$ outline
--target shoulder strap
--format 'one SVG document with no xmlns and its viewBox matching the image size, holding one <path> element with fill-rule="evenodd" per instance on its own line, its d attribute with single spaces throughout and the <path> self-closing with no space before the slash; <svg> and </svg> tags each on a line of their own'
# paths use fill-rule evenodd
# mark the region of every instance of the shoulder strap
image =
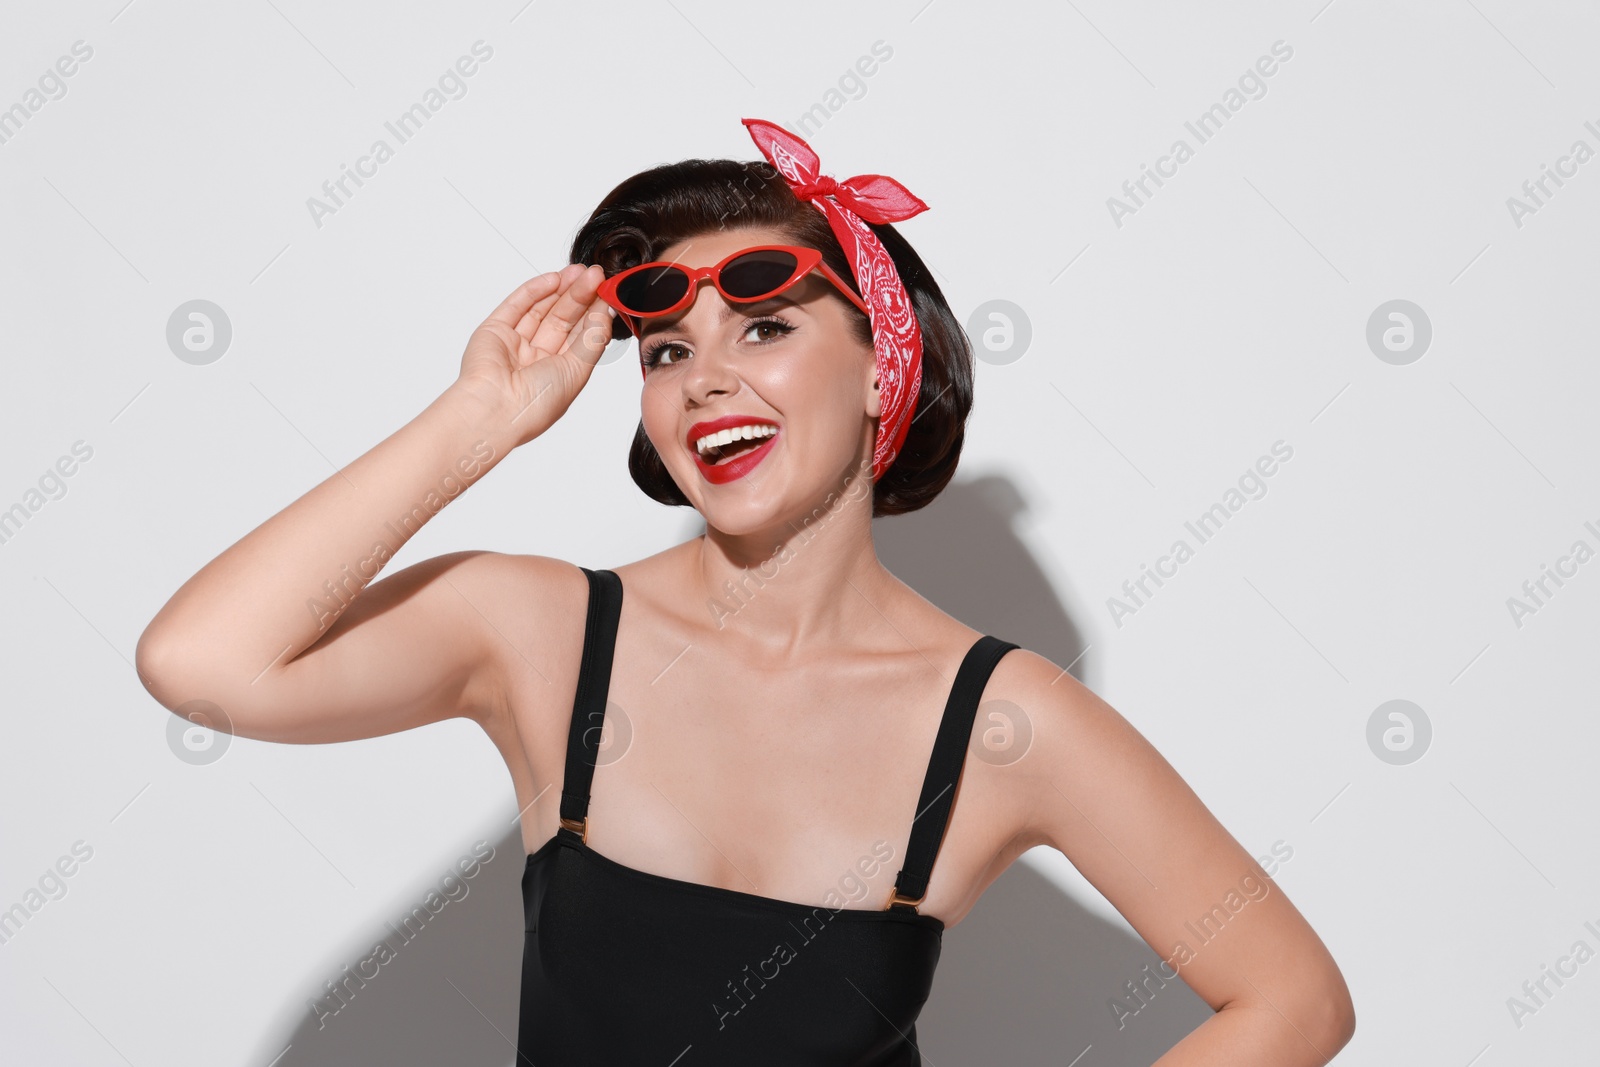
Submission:
<svg viewBox="0 0 1600 1067">
<path fill-rule="evenodd" d="M 586 838 L 586 815 L 609 691 L 617 630 L 622 600 L 622 585 L 616 573 L 604 569 L 594 570 L 580 567 L 590 583 L 582 658 L 569 730 L 560 811 L 561 826 Z"/>
<path fill-rule="evenodd" d="M 980 697 L 991 674 L 1005 653 L 1020 646 L 987 634 L 976 641 L 965 656 L 953 683 L 938 731 L 914 818 L 905 863 L 898 875 L 890 907 L 914 911 L 927 892 L 932 869 L 947 828 L 961 774 Z"/>
</svg>

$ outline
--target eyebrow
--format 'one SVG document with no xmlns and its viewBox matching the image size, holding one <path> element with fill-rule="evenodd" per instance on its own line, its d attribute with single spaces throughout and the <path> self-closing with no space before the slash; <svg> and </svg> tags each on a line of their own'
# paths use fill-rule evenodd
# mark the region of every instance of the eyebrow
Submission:
<svg viewBox="0 0 1600 1067">
<path fill-rule="evenodd" d="M 719 327 L 735 315 L 758 315 L 762 313 L 762 309 L 770 307 L 784 307 L 799 308 L 799 304 L 784 293 L 761 301 L 742 304 L 736 308 L 723 301 L 719 307 L 715 325 Z M 681 323 L 683 315 L 680 311 L 669 323 L 659 316 L 645 319 L 637 337 L 642 341 L 655 333 L 675 329 Z"/>
</svg>

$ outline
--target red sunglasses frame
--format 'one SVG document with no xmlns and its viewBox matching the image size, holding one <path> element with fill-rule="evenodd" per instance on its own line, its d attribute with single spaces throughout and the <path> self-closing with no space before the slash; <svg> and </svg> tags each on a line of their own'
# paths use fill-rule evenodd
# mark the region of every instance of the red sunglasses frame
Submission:
<svg viewBox="0 0 1600 1067">
<path fill-rule="evenodd" d="M 821 250 L 802 246 L 780 245 L 756 245 L 736 251 L 711 267 L 690 267 L 676 262 L 658 261 L 639 265 L 620 272 L 606 279 L 599 288 L 598 296 L 616 310 L 636 338 L 640 334 L 632 318 L 651 318 L 672 314 L 690 305 L 696 297 L 700 281 L 709 279 L 724 299 L 734 303 L 747 303 L 768 299 L 788 289 L 814 270 L 834 285 L 861 311 L 870 315 L 868 307 L 840 276 L 823 262 Z M 796 257 L 796 267 L 790 277 L 770 291 L 754 297 L 737 297 L 728 293 L 721 285 L 720 274 L 723 268 L 734 260 L 749 253 L 770 250 L 789 252 Z M 685 273 L 690 281 L 683 296 L 671 306 L 656 312 L 642 313 L 624 307 L 617 298 L 617 289 L 621 282 L 642 271 L 669 267 Z"/>
</svg>

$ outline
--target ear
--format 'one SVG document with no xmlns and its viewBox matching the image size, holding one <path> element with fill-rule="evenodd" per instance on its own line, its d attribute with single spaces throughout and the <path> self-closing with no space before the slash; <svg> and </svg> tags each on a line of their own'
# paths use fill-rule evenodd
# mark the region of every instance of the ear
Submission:
<svg viewBox="0 0 1600 1067">
<path fill-rule="evenodd" d="M 880 418 L 882 413 L 882 401 L 879 380 L 875 374 L 870 391 L 867 396 L 866 413 L 869 418 Z"/>
</svg>

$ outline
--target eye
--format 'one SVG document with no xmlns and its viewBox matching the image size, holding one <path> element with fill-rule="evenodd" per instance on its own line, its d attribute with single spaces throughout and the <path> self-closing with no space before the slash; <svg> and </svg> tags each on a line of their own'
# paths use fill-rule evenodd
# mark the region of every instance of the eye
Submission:
<svg viewBox="0 0 1600 1067">
<path fill-rule="evenodd" d="M 684 355 L 693 354 L 682 343 L 674 341 L 660 341 L 649 346 L 641 352 L 641 363 L 647 369 L 659 366 L 671 366 L 682 362 Z M 753 332 L 764 330 L 773 331 L 773 335 L 758 338 L 753 343 L 758 345 L 770 343 L 794 331 L 796 327 L 778 316 L 767 316 L 748 320 L 742 324 L 742 336 L 747 337 Z"/>
<path fill-rule="evenodd" d="M 687 351 L 684 346 L 676 342 L 660 342 L 649 347 L 641 356 L 641 361 L 646 368 L 651 368 L 663 362 L 662 355 L 669 350 L 675 349 L 683 351 Z M 666 360 L 666 365 L 672 365 L 676 363 L 676 359 Z"/>
<path fill-rule="evenodd" d="M 744 334 L 747 335 L 753 331 L 767 328 L 777 331 L 776 336 L 757 341 L 757 343 L 767 343 L 793 331 L 795 327 L 784 320 L 775 316 L 769 316 L 747 321 L 744 325 Z"/>
</svg>

